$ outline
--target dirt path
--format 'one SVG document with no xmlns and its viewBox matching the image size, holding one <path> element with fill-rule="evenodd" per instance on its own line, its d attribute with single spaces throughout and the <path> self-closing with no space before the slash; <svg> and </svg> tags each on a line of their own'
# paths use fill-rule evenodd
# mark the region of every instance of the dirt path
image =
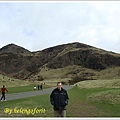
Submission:
<svg viewBox="0 0 120 120">
<path fill-rule="evenodd" d="M 56 87 L 52 88 L 49 88 L 37 91 L 36 89 L 36 91 L 24 92 L 18 93 L 6 94 L 6 98 L 8 100 L 6 101 L 11 100 L 17 99 L 30 97 L 35 96 L 46 94 L 53 92 L 51 91 Z M 72 86 L 69 86 L 67 85 L 62 87 L 67 90 L 72 88 Z"/>
</svg>

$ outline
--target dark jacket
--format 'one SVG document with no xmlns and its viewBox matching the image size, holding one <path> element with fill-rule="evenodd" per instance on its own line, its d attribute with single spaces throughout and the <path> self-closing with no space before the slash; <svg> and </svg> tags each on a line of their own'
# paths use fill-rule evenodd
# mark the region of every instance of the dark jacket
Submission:
<svg viewBox="0 0 120 120">
<path fill-rule="evenodd" d="M 69 100 L 67 92 L 65 89 L 61 88 L 61 92 L 58 88 L 55 88 L 52 92 L 50 96 L 50 101 L 53 106 L 54 106 L 54 110 L 65 110 L 66 108 L 67 103 L 68 105 L 68 98 Z"/>
</svg>

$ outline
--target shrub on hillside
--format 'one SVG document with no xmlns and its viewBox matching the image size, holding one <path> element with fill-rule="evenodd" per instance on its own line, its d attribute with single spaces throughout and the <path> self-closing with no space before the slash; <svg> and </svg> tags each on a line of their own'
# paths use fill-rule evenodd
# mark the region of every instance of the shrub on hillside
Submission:
<svg viewBox="0 0 120 120">
<path fill-rule="evenodd" d="M 94 80 L 92 77 L 90 78 L 83 75 L 78 76 L 78 75 L 75 76 L 71 79 L 73 80 L 69 80 L 69 84 L 74 84 L 81 81 L 90 80 Z"/>
<path fill-rule="evenodd" d="M 43 81 L 44 79 L 42 75 L 39 75 L 38 77 L 38 81 Z"/>
<path fill-rule="evenodd" d="M 69 83 L 62 81 L 63 86 L 64 85 L 67 85 Z"/>
</svg>

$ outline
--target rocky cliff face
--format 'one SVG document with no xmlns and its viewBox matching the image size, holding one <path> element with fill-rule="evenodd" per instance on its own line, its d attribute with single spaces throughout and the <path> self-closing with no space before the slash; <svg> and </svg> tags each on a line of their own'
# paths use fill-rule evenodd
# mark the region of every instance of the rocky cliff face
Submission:
<svg viewBox="0 0 120 120">
<path fill-rule="evenodd" d="M 113 66 L 120 66 L 120 55 L 116 54 L 116 55 L 111 53 L 102 51 L 98 52 L 96 50 L 90 49 L 86 48 L 88 49 L 80 49 L 72 51 L 72 50 L 61 56 L 56 57 L 56 58 L 49 62 L 47 66 L 53 69 L 57 68 L 61 68 L 69 65 L 78 65 L 88 68 L 98 70 L 102 70 L 108 67 Z"/>
<path fill-rule="evenodd" d="M 0 71 L 4 73 L 13 77 L 21 79 L 25 79 L 32 74 L 36 73 L 39 69 L 41 67 L 45 65 L 49 68 L 51 69 L 62 68 L 69 65 L 76 65 L 91 69 L 98 70 L 102 70 L 112 66 L 120 66 L 120 54 L 118 54 L 106 51 L 87 45 L 79 43 L 70 43 L 68 44 L 60 45 L 45 49 L 41 51 L 33 52 L 31 52 L 22 47 L 12 44 L 5 46 L 4 47 L 0 49 Z"/>
</svg>

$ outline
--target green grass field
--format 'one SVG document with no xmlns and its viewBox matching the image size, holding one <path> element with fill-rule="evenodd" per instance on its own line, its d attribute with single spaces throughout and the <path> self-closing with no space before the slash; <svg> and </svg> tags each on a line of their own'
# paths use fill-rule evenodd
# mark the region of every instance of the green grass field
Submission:
<svg viewBox="0 0 120 120">
<path fill-rule="evenodd" d="M 13 93 L 26 92 L 30 91 L 34 91 L 33 86 L 34 88 L 34 84 L 30 84 L 32 85 L 23 86 L 13 87 L 9 87 L 7 88 L 9 92 L 8 91 L 9 94 Z M 43 89 L 49 88 L 51 86 L 45 85 L 43 85 Z M 36 86 L 36 91 L 37 89 L 37 84 Z"/>
<path fill-rule="evenodd" d="M 38 83 L 40 85 L 44 82 L 40 81 L 42 82 L 38 81 L 31 82 L 33 81 L 27 81 L 16 79 L 11 78 L 3 75 L 0 75 L 0 83 L 1 87 L 0 87 L 1 89 L 3 85 L 5 85 L 9 92 L 8 91 L 9 94 L 14 93 L 24 92 L 33 91 L 34 84 L 37 88 Z M 51 85 L 47 84 L 48 85 L 43 85 L 43 89 L 51 87 Z"/>
<path fill-rule="evenodd" d="M 115 80 L 114 82 L 115 84 L 111 83 L 108 79 L 108 83 L 107 85 L 107 81 L 104 81 L 106 86 L 103 86 L 103 83 L 102 85 L 98 87 L 98 82 L 100 82 L 101 81 L 94 81 L 95 82 L 96 82 L 96 88 L 94 82 L 94 88 L 92 85 L 90 88 L 90 84 L 93 84 L 93 81 L 86 81 L 81 82 L 79 83 L 78 87 L 75 87 L 75 85 L 72 89 L 68 90 L 69 99 L 69 103 L 67 107 L 67 117 L 120 117 L 120 88 L 115 86 L 119 86 L 115 83 L 119 84 L 119 80 Z M 43 95 L 32 97 L 22 99 L 0 102 L 0 116 L 3 117 L 53 117 L 53 109 L 51 104 L 50 103 L 49 98 L 50 94 L 45 94 L 47 95 Z M 88 84 L 88 86 L 86 85 L 85 87 L 85 84 Z M 112 85 L 109 87 L 110 83 Z M 84 82 L 84 86 L 83 83 L 83 82 Z M 31 114 L 30 112 L 31 110 Z"/>
</svg>

